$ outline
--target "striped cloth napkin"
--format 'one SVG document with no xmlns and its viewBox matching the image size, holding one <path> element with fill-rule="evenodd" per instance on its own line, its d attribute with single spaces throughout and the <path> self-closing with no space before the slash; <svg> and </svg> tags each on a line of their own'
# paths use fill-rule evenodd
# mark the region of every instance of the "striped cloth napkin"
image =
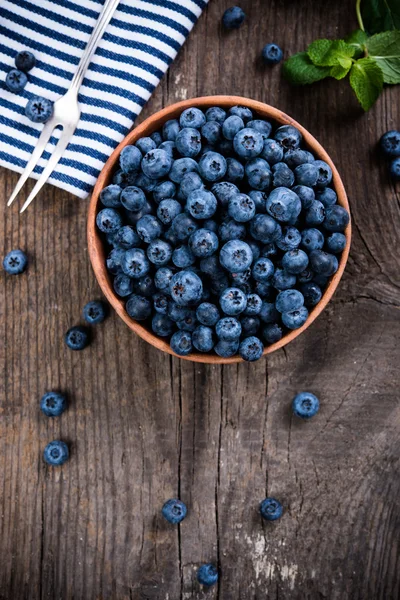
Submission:
<svg viewBox="0 0 400 600">
<path fill-rule="evenodd" d="M 99 45 L 83 82 L 79 96 L 82 112 L 80 123 L 63 157 L 48 181 L 84 199 L 91 192 L 99 173 L 112 151 L 132 127 L 134 121 L 179 50 L 209 0 L 122 0 Z M 20 172 L 24 169 L 43 127 L 29 121 L 23 111 L 29 98 L 38 95 L 54 100 L 66 91 L 97 19 L 104 0 L 0 0 L 0 164 Z M 33 51 L 38 63 L 29 74 L 29 81 L 22 95 L 8 92 L 4 82 L 7 73 L 14 65 L 15 53 L 25 49 Z M 51 140 L 33 175 L 38 178 L 56 142 L 57 134 Z"/>
</svg>

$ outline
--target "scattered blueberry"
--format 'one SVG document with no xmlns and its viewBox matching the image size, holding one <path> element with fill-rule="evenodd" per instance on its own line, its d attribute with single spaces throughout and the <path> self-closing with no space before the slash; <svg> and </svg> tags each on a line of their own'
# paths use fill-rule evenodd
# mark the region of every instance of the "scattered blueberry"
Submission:
<svg viewBox="0 0 400 600">
<path fill-rule="evenodd" d="M 283 57 L 283 53 L 280 47 L 274 43 L 270 43 L 265 45 L 262 51 L 262 58 L 265 64 L 269 65 L 273 65 L 277 64 L 281 61 Z"/>
<path fill-rule="evenodd" d="M 198 570 L 197 574 L 197 578 L 200 584 L 204 585 L 208 587 L 216 584 L 218 580 L 218 569 L 212 564 L 202 564 Z"/>
<path fill-rule="evenodd" d="M 28 80 L 27 75 L 23 71 L 16 69 L 11 69 L 8 73 L 6 77 L 6 83 L 5 81 L 7 87 L 11 92 L 18 93 L 22 91 L 26 85 Z"/>
<path fill-rule="evenodd" d="M 82 350 L 89 345 L 90 339 L 89 331 L 86 327 L 80 326 L 75 326 L 70 328 L 65 335 L 65 342 L 70 349 L 77 351 Z"/>
<path fill-rule="evenodd" d="M 381 149 L 385 157 L 390 158 L 400 157 L 400 131 L 395 130 L 391 130 L 382 135 L 380 142 Z"/>
<path fill-rule="evenodd" d="M 64 441 L 56 440 L 51 442 L 45 447 L 43 455 L 44 461 L 48 464 L 52 466 L 61 466 L 68 460 L 69 456 L 69 452 L 67 444 Z"/>
<path fill-rule="evenodd" d="M 38 96 L 36 97 L 32 97 L 28 102 L 25 109 L 25 113 L 28 118 L 32 121 L 36 123 L 45 123 L 52 117 L 53 113 L 53 103 L 47 99 Z"/>
<path fill-rule="evenodd" d="M 42 411 L 46 416 L 51 417 L 58 417 L 66 410 L 67 404 L 66 396 L 58 392 L 46 392 L 42 397 L 40 401 L 40 407 Z"/>
<path fill-rule="evenodd" d="M 106 305 L 101 301 L 90 301 L 84 306 L 83 311 L 83 316 L 86 322 L 91 325 L 98 324 L 104 321 L 107 315 Z"/>
<path fill-rule="evenodd" d="M 10 275 L 15 275 L 20 274 L 25 271 L 28 261 L 27 256 L 21 249 L 16 249 L 11 251 L 4 257 L 3 262 L 3 267 L 6 273 Z"/>
<path fill-rule="evenodd" d="M 236 29 L 241 26 L 245 19 L 245 14 L 243 10 L 238 6 L 234 6 L 227 9 L 224 13 L 222 19 L 222 23 L 224 28 L 229 29 Z"/>
<path fill-rule="evenodd" d="M 177 499 L 171 499 L 166 501 L 162 508 L 162 515 L 169 523 L 173 524 L 177 524 L 181 522 L 185 518 L 187 514 L 187 508 L 185 504 L 181 501 Z"/>
<path fill-rule="evenodd" d="M 26 73 L 30 71 L 34 67 L 36 63 L 36 59 L 33 53 L 29 51 L 25 50 L 17 53 L 15 60 L 15 64 L 18 69 Z"/>
<path fill-rule="evenodd" d="M 319 401 L 317 397 L 313 394 L 309 392 L 301 392 L 295 396 L 292 402 L 292 410 L 295 415 L 304 419 L 308 419 L 314 416 L 318 412 L 319 408 Z"/>
<path fill-rule="evenodd" d="M 263 518 L 268 521 L 274 521 L 281 518 L 283 513 L 283 509 L 282 505 L 279 501 L 272 497 L 268 497 L 261 502 L 260 507 L 260 513 Z"/>
</svg>

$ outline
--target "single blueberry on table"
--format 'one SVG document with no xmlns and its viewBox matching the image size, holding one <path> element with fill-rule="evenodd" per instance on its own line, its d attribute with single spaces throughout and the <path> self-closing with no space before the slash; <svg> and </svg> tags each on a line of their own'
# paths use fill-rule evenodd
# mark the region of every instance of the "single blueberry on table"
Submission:
<svg viewBox="0 0 400 600">
<path fill-rule="evenodd" d="M 178 241 L 183 241 L 187 240 L 194 231 L 198 228 L 198 224 L 191 216 L 186 213 L 182 213 L 177 215 L 173 221 L 170 229 L 175 235 Z"/>
<path fill-rule="evenodd" d="M 227 168 L 225 175 L 225 179 L 229 182 L 234 183 L 240 182 L 244 178 L 245 170 L 244 166 L 235 158 L 228 157 L 226 160 Z"/>
<path fill-rule="evenodd" d="M 252 275 L 254 280 L 262 282 L 268 281 L 273 275 L 275 269 L 274 265 L 270 259 L 265 257 L 260 257 L 254 264 L 252 268 Z"/>
<path fill-rule="evenodd" d="M 220 179 L 225 175 L 227 169 L 227 165 L 226 160 L 220 153 L 210 151 L 206 153 L 200 158 L 199 165 L 199 173 L 206 181 L 215 182 Z"/>
<path fill-rule="evenodd" d="M 283 187 L 288 188 L 292 187 L 295 181 L 295 176 L 293 172 L 286 163 L 282 162 L 272 165 L 272 184 L 275 188 L 279 187 Z"/>
<path fill-rule="evenodd" d="M 199 128 L 206 123 L 206 118 L 203 112 L 199 108 L 191 107 L 186 109 L 181 113 L 179 123 L 182 128 Z"/>
<path fill-rule="evenodd" d="M 282 339 L 283 335 L 283 330 L 281 326 L 276 323 L 266 325 L 263 329 L 263 338 L 267 344 L 272 344 L 277 342 Z"/>
<path fill-rule="evenodd" d="M 250 160 L 246 163 L 245 170 L 249 186 L 254 189 L 262 191 L 266 190 L 270 188 L 272 179 L 272 175 L 270 167 L 268 163 L 262 157 L 257 157 Z"/>
<path fill-rule="evenodd" d="M 174 323 L 169 317 L 165 315 L 160 313 L 156 313 L 153 317 L 151 323 L 152 331 L 157 335 L 161 337 L 169 337 L 173 333 L 174 327 Z"/>
<path fill-rule="evenodd" d="M 233 341 L 239 339 L 242 331 L 242 327 L 240 322 L 234 317 L 224 317 L 217 322 L 215 328 L 216 333 L 219 339 L 225 341 Z"/>
<path fill-rule="evenodd" d="M 262 134 L 264 141 L 268 139 L 272 129 L 272 125 L 268 121 L 260 120 L 257 119 L 255 120 L 248 121 L 248 122 L 246 126 L 253 129 L 257 130 L 258 132 Z"/>
<path fill-rule="evenodd" d="M 334 232 L 326 238 L 325 243 L 326 243 L 326 247 L 328 251 L 334 254 L 338 254 L 342 252 L 346 246 L 346 236 L 342 233 Z"/>
<path fill-rule="evenodd" d="M 277 64 L 281 61 L 283 57 L 283 53 L 281 49 L 278 45 L 273 43 L 270 43 L 265 45 L 262 51 L 262 58 L 264 63 L 268 65 L 273 65 Z"/>
<path fill-rule="evenodd" d="M 244 271 L 249 268 L 252 263 L 253 257 L 250 246 L 244 242 L 238 239 L 229 241 L 221 248 L 220 255 L 220 263 L 224 268 L 233 273 L 239 273 Z"/>
<path fill-rule="evenodd" d="M 68 460 L 69 456 L 69 452 L 67 444 L 64 441 L 56 440 L 51 442 L 45 447 L 43 455 L 44 461 L 48 464 L 52 466 L 61 466 Z"/>
<path fill-rule="evenodd" d="M 335 255 L 325 252 L 321 250 L 315 250 L 310 253 L 309 257 L 310 261 L 310 265 L 313 271 L 320 275 L 327 277 L 331 276 L 337 271 L 338 267 L 338 261 Z"/>
<path fill-rule="evenodd" d="M 193 345 L 198 351 L 203 352 L 209 352 L 213 349 L 215 342 L 213 328 L 202 325 L 197 326 L 192 335 L 192 341 Z"/>
<path fill-rule="evenodd" d="M 116 232 L 122 225 L 122 218 L 119 212 L 114 209 L 110 208 L 104 208 L 97 213 L 96 222 L 97 226 L 101 231 L 105 233 L 109 233 Z"/>
<path fill-rule="evenodd" d="M 168 312 L 169 299 L 166 295 L 160 292 L 156 292 L 153 296 L 153 306 L 155 311 L 162 314 L 167 314 Z"/>
<path fill-rule="evenodd" d="M 348 224 L 350 219 L 349 214 L 346 209 L 338 205 L 333 205 L 325 209 L 325 219 L 323 223 L 323 228 L 330 232 L 341 232 L 345 229 Z"/>
<path fill-rule="evenodd" d="M 275 305 L 277 310 L 281 313 L 290 312 L 296 310 L 300 308 L 304 305 L 304 298 L 301 292 L 295 289 L 289 289 L 280 292 L 276 299 Z"/>
<path fill-rule="evenodd" d="M 239 156 L 246 159 L 254 158 L 260 154 L 263 149 L 264 141 L 261 133 L 254 129 L 249 128 L 245 128 L 240 130 L 234 137 L 233 144 L 234 149 Z"/>
<path fill-rule="evenodd" d="M 297 184 L 300 185 L 311 187 L 315 186 L 317 183 L 319 175 L 319 171 L 315 164 L 316 163 L 306 163 L 296 167 L 294 171 L 295 179 Z"/>
<path fill-rule="evenodd" d="M 261 214 L 257 214 L 251 221 L 249 230 L 250 234 L 254 239 L 263 243 L 268 244 L 276 241 L 280 238 L 282 234 L 281 227 L 277 221 L 272 217 L 268 215 Z"/>
<path fill-rule="evenodd" d="M 123 172 L 129 174 L 136 173 L 139 169 L 140 165 L 142 161 L 142 154 L 138 147 L 131 145 L 127 145 L 121 151 L 119 160 L 120 162 L 120 166 Z"/>
<path fill-rule="evenodd" d="M 25 109 L 25 113 L 28 118 L 32 121 L 36 123 L 45 123 L 52 117 L 53 113 L 53 102 L 47 99 L 42 97 L 37 96 L 31 98 L 28 102 Z"/>
<path fill-rule="evenodd" d="M 195 257 L 204 258 L 210 256 L 216 252 L 218 248 L 219 244 L 218 236 L 213 232 L 206 229 L 199 229 L 190 236 L 189 241 L 189 245 L 191 250 Z"/>
<path fill-rule="evenodd" d="M 142 296 L 149 297 L 153 296 L 156 292 L 156 287 L 155 287 L 153 278 L 148 274 L 134 280 L 133 284 L 135 293 Z"/>
<path fill-rule="evenodd" d="M 275 187 L 270 194 L 266 203 L 266 210 L 276 220 L 285 223 L 297 218 L 302 210 L 301 202 L 298 196 L 291 190 L 286 187 Z"/>
<path fill-rule="evenodd" d="M 277 520 L 281 518 L 283 513 L 283 508 L 281 503 L 277 499 L 270 497 L 268 497 L 261 502 L 260 507 L 260 513 L 263 518 L 268 521 L 273 521 Z"/>
<path fill-rule="evenodd" d="M 188 306 L 196 304 L 200 301 L 202 295 L 203 289 L 202 281 L 199 276 L 192 272 L 187 270 L 183 270 L 173 276 L 170 285 L 170 289 L 172 298 L 179 306 Z"/>
<path fill-rule="evenodd" d="M 11 251 L 4 257 L 3 262 L 3 267 L 6 273 L 10 275 L 15 275 L 20 274 L 25 271 L 28 261 L 27 256 L 21 249 L 16 249 Z"/>
<path fill-rule="evenodd" d="M 187 356 L 192 350 L 192 334 L 188 331 L 181 330 L 174 333 L 171 338 L 170 343 L 171 348 L 174 352 L 180 356 Z"/>
<path fill-rule="evenodd" d="M 83 311 L 83 316 L 86 322 L 91 325 L 98 324 L 104 321 L 107 315 L 107 308 L 104 302 L 100 301 L 90 301 L 84 306 Z"/>
<path fill-rule="evenodd" d="M 142 277 L 148 273 L 150 269 L 150 264 L 148 259 L 145 254 L 144 250 L 137 248 L 131 248 L 125 252 L 121 260 L 121 265 L 123 273 L 128 276 L 134 279 L 138 279 Z"/>
<path fill-rule="evenodd" d="M 309 392 L 301 392 L 295 396 L 292 402 L 292 409 L 294 414 L 299 417 L 304 419 L 308 419 L 314 416 L 319 410 L 319 401 L 317 397 L 313 394 Z"/>
<path fill-rule="evenodd" d="M 106 207 L 111 208 L 115 208 L 121 206 L 121 201 L 120 199 L 122 190 L 120 186 L 115 184 L 112 184 L 107 186 L 101 191 L 100 196 L 100 200 L 102 204 Z"/>
<path fill-rule="evenodd" d="M 51 417 L 58 417 L 66 410 L 67 406 L 67 400 L 65 395 L 58 392 L 46 392 L 42 397 L 40 401 L 40 407 L 42 411 L 46 416 Z"/>
<path fill-rule="evenodd" d="M 229 316 L 235 316 L 241 313 L 246 309 L 247 303 L 247 295 L 241 290 L 237 288 L 232 287 L 230 288 L 226 288 L 222 293 L 219 300 L 221 308 L 224 313 Z"/>
<path fill-rule="evenodd" d="M 181 182 L 179 192 L 186 200 L 190 194 L 190 193 L 198 189 L 203 189 L 204 185 L 203 181 L 198 173 L 194 171 L 185 174 Z"/>
<path fill-rule="evenodd" d="M 90 336 L 88 328 L 81 326 L 74 326 L 67 331 L 65 335 L 65 342 L 68 347 L 72 350 L 77 351 L 82 350 L 87 347 L 90 341 Z"/>
<path fill-rule="evenodd" d="M 272 278 L 272 284 L 276 289 L 281 291 L 295 287 L 296 281 L 296 277 L 294 274 L 290 274 L 283 269 L 277 268 Z"/>
<path fill-rule="evenodd" d="M 224 13 L 222 19 L 222 24 L 225 29 L 236 29 L 240 27 L 244 21 L 246 16 L 243 10 L 238 6 L 234 6 L 227 9 Z"/>
<path fill-rule="evenodd" d="M 215 121 L 221 124 L 225 121 L 226 117 L 226 111 L 219 107 L 212 107 L 206 110 L 206 120 L 209 121 Z"/>
<path fill-rule="evenodd" d="M 212 586 L 216 584 L 218 580 L 218 570 L 216 566 L 212 564 L 202 564 L 198 570 L 197 575 L 197 579 L 199 583 L 208 587 Z"/>
<path fill-rule="evenodd" d="M 168 264 L 171 258 L 173 252 L 170 244 L 163 240 L 159 239 L 154 239 L 149 245 L 146 252 L 148 258 L 150 262 L 157 266 L 163 266 Z"/>
<path fill-rule="evenodd" d="M 236 135 L 239 131 L 245 127 L 243 119 L 236 115 L 231 115 L 223 122 L 222 127 L 222 133 L 225 139 L 229 140 L 233 140 Z"/>
<path fill-rule="evenodd" d="M 391 130 L 382 135 L 380 142 L 380 146 L 383 153 L 385 157 L 389 158 L 400 157 L 400 131 L 395 130 Z"/>
<path fill-rule="evenodd" d="M 307 186 L 297 185 L 292 187 L 292 191 L 296 193 L 300 199 L 303 209 L 308 209 L 311 205 L 311 203 L 316 199 L 315 193 L 313 189 Z M 330 188 L 325 188 L 328 189 Z"/>
<path fill-rule="evenodd" d="M 308 252 L 322 248 L 324 244 L 324 237 L 321 231 L 315 228 L 309 228 L 303 230 L 301 234 L 301 247 L 305 249 Z"/>
<path fill-rule="evenodd" d="M 239 193 L 231 197 L 229 201 L 228 208 L 228 212 L 229 216 L 239 223 L 243 223 L 251 220 L 255 216 L 256 208 L 254 201 L 247 195 Z"/>
<path fill-rule="evenodd" d="M 315 198 L 319 201 L 327 208 L 337 203 L 337 195 L 335 191 L 331 188 L 327 187 L 324 188 L 316 191 Z"/>
<path fill-rule="evenodd" d="M 263 344 L 259 338 L 255 336 L 251 336 L 244 339 L 240 344 L 239 349 L 239 353 L 242 359 L 246 361 L 251 362 L 259 360 L 263 354 L 264 348 Z"/>
<path fill-rule="evenodd" d="M 283 256 L 282 261 L 282 266 L 284 270 L 291 274 L 299 274 L 307 268 L 309 261 L 307 254 L 303 250 L 299 249 L 295 249 L 286 252 Z"/>
<path fill-rule="evenodd" d="M 11 92 L 16 93 L 20 93 L 25 87 L 28 81 L 27 75 L 23 71 L 16 69 L 11 69 L 8 73 L 6 77 L 6 81 L 5 82 L 7 87 Z"/>
<path fill-rule="evenodd" d="M 180 127 L 179 121 L 176 119 L 172 119 L 165 122 L 162 129 L 162 134 L 165 141 L 175 141 L 178 134 L 181 128 Z"/>
<path fill-rule="evenodd" d="M 260 321 L 259 317 L 246 315 L 241 318 L 242 334 L 247 337 L 255 335 L 258 333 L 260 326 Z"/>
<path fill-rule="evenodd" d="M 160 221 L 165 225 L 172 223 L 176 216 L 182 212 L 182 207 L 180 203 L 174 199 L 168 198 L 161 201 L 157 209 L 157 216 Z"/>
<path fill-rule="evenodd" d="M 323 204 L 318 200 L 314 200 L 306 211 L 305 216 L 305 224 L 310 227 L 314 227 L 319 225 L 323 223 L 325 219 L 325 208 Z"/>
<path fill-rule="evenodd" d="M 140 151 L 144 156 L 147 152 L 148 152 L 155 149 L 156 148 L 156 144 L 152 139 L 151 137 L 142 137 L 136 141 L 135 145 Z"/>
<path fill-rule="evenodd" d="M 279 142 L 285 151 L 295 149 L 299 147 L 301 143 L 302 139 L 302 135 L 298 129 L 291 125 L 283 125 L 278 128 L 275 133 L 274 138 L 277 142 Z"/>
<path fill-rule="evenodd" d="M 214 184 L 211 189 L 212 192 L 216 197 L 218 201 L 222 207 L 227 207 L 230 199 L 234 195 L 240 192 L 239 191 L 238 187 L 231 182 L 223 181 L 225 182 L 219 182 Z"/>
<path fill-rule="evenodd" d="M 290 226 L 286 226 L 282 228 L 282 236 L 276 241 L 276 245 L 280 250 L 285 251 L 293 250 L 297 248 L 300 244 L 301 240 L 301 235 L 298 229 L 294 227 Z"/>
<path fill-rule="evenodd" d="M 284 156 L 284 151 L 282 146 L 274 139 L 269 138 L 264 141 L 263 148 L 260 156 L 267 161 L 269 165 L 273 165 L 277 163 L 281 162 Z"/>
<path fill-rule="evenodd" d="M 201 150 L 201 135 L 199 131 L 191 127 L 186 127 L 181 129 L 177 136 L 175 141 L 177 149 L 183 157 L 189 157 L 193 158 L 199 154 Z"/>
<path fill-rule="evenodd" d="M 153 191 L 153 197 L 154 201 L 158 204 L 165 199 L 171 199 L 175 197 L 176 192 L 176 188 L 175 184 L 171 181 L 164 181 L 157 183 Z"/>
<path fill-rule="evenodd" d="M 276 323 L 280 321 L 280 315 L 275 306 L 275 303 L 263 301 L 260 312 L 258 316 L 264 323 Z"/>
<path fill-rule="evenodd" d="M 25 50 L 17 53 L 15 60 L 15 64 L 18 69 L 26 73 L 30 71 L 34 67 L 36 63 L 36 59 L 33 53 L 29 51 Z"/>
<path fill-rule="evenodd" d="M 122 297 L 129 296 L 133 291 L 134 286 L 132 278 L 122 273 L 118 273 L 114 279 L 113 283 L 113 287 L 116 294 Z"/>
<path fill-rule="evenodd" d="M 129 316 L 134 319 L 138 321 L 142 321 L 147 319 L 151 315 L 152 309 L 150 300 L 147 298 L 136 294 L 132 294 L 128 299 L 126 303 L 126 310 Z"/>
<path fill-rule="evenodd" d="M 233 356 L 237 353 L 239 346 L 239 340 L 229 341 L 219 340 L 217 344 L 215 345 L 214 350 L 218 356 L 224 358 L 228 358 Z"/>
<path fill-rule="evenodd" d="M 218 230 L 219 237 L 221 242 L 243 240 L 246 236 L 246 227 L 242 224 L 238 223 L 232 219 L 226 219 L 220 226 Z"/>
<path fill-rule="evenodd" d="M 211 191 L 204 189 L 199 189 L 192 191 L 187 200 L 186 207 L 187 210 L 194 219 L 201 219 L 199 220 L 207 219 L 213 216 L 217 209 L 217 200 Z"/>
<path fill-rule="evenodd" d="M 185 518 L 187 514 L 187 508 L 185 504 L 181 500 L 177 499 L 170 499 L 163 505 L 162 510 L 162 515 L 169 523 L 173 524 L 177 524 L 181 522 Z"/>
<path fill-rule="evenodd" d="M 289 329 L 293 330 L 302 327 L 305 323 L 308 317 L 308 310 L 303 306 L 293 311 L 287 312 L 282 313 L 282 321 L 285 326 Z"/>
<path fill-rule="evenodd" d="M 194 264 L 195 260 L 195 256 L 189 246 L 185 244 L 178 246 L 173 250 L 172 256 L 172 261 L 176 267 L 184 269 Z"/>
<path fill-rule="evenodd" d="M 144 174 L 151 179 L 160 179 L 168 174 L 172 166 L 172 159 L 170 155 L 164 150 L 157 148 L 146 153 L 142 160 L 141 167 Z"/>
<path fill-rule="evenodd" d="M 284 154 L 283 160 L 291 169 L 295 169 L 297 167 L 306 163 L 311 163 L 315 160 L 313 156 L 309 151 L 303 150 L 299 148 L 294 148 L 296 149 L 291 149 L 287 150 Z"/>
<path fill-rule="evenodd" d="M 221 136 L 221 124 L 216 121 L 207 121 L 201 128 L 201 132 L 202 136 L 206 141 L 209 145 L 214 145 L 220 140 Z"/>
<path fill-rule="evenodd" d="M 303 284 L 300 289 L 304 297 L 304 303 L 307 308 L 312 307 L 318 304 L 322 296 L 322 292 L 320 288 L 316 283 L 311 281 Z"/>
</svg>

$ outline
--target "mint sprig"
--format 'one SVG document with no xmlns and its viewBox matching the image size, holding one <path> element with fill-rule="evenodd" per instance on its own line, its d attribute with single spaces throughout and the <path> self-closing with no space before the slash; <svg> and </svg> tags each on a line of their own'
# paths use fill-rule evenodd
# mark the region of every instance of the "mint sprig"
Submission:
<svg viewBox="0 0 400 600">
<path fill-rule="evenodd" d="M 305 51 L 294 55 L 285 62 L 283 70 L 284 77 L 294 85 L 307 85 L 329 77 L 339 80 L 343 79 L 349 74 L 350 84 L 363 109 L 367 111 L 375 103 L 383 89 L 383 84 L 400 84 L 400 28 L 400 0 L 356 0 L 356 10 L 360 28 L 352 33 L 344 40 L 318 39 L 311 43 Z M 387 31 L 376 31 L 376 21 L 388 27 Z M 375 34 L 370 37 L 364 29 Z"/>
</svg>

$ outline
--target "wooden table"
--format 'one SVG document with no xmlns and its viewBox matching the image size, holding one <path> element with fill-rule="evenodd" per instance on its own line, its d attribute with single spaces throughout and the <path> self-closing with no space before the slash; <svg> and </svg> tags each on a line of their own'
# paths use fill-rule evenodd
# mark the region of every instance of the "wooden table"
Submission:
<svg viewBox="0 0 400 600">
<path fill-rule="evenodd" d="M 349 263 L 341 287 L 326 311 L 307 332 L 284 349 L 255 364 L 210 367 L 170 358 L 143 343 L 114 315 L 96 329 L 94 343 L 82 353 L 69 352 L 62 339 L 67 328 L 80 322 L 83 304 L 100 295 L 89 261 L 85 238 L 87 203 L 49 186 L 22 217 L 16 207 L 3 211 L 1 253 L 18 246 L 29 251 L 29 271 L 19 277 L 7 277 L 0 271 L 0 596 L 1 600 L 71 599 L 166 600 L 216 598 L 223 600 L 281 599 L 384 600 L 400 598 L 399 357 L 399 266 L 400 188 L 390 183 L 385 165 L 375 149 L 382 132 L 400 126 L 400 88 L 387 89 L 367 116 L 361 112 L 347 82 L 327 82 L 296 90 L 282 80 L 280 67 L 263 69 L 258 58 L 265 42 L 274 41 L 284 46 L 285 55 L 302 49 L 316 37 L 339 37 L 356 27 L 353 2 L 241 0 L 248 21 L 239 31 L 224 34 L 218 23 L 229 0 L 213 0 L 140 118 L 182 98 L 219 93 L 244 95 L 278 106 L 305 125 L 325 146 L 340 170 L 351 201 L 354 237 Z M 290 400 L 298 390 L 313 390 L 323 401 L 319 415 L 308 424 L 291 417 Z M 39 397 L 50 388 L 67 391 L 71 408 L 59 419 L 47 419 L 39 412 Z M 40 457 L 47 441 L 64 438 L 71 446 L 71 460 L 61 469 L 47 468 Z M 190 513 L 179 529 L 169 526 L 159 515 L 164 500 L 178 495 L 187 503 Z M 257 503 L 268 494 L 281 498 L 286 510 L 281 522 L 262 524 Z M 219 586 L 205 593 L 196 582 L 196 570 L 203 561 L 216 561 L 222 574 Z M 2 170 L 2 207 L 17 181 L 17 174 Z"/>
</svg>

